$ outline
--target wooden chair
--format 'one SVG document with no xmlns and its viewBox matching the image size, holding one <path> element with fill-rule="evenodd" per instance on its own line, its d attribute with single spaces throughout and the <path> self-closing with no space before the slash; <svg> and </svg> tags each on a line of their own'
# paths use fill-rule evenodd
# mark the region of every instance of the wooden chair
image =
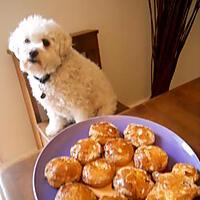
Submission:
<svg viewBox="0 0 200 200">
<path fill-rule="evenodd" d="M 29 83 L 27 79 L 27 75 L 22 73 L 20 70 L 19 66 L 19 62 L 18 60 L 12 52 L 8 51 L 8 52 L 12 57 L 16 70 L 22 91 L 24 99 L 28 113 L 31 123 L 34 135 L 36 142 L 38 148 L 42 148 L 51 138 L 46 136 L 45 131 L 45 129 L 48 123 L 48 119 L 44 110 L 42 107 L 36 100 L 32 95 L 32 92 Z M 101 68 L 100 52 L 99 51 L 98 39 L 97 34 L 98 34 L 98 30 L 87 30 L 85 31 L 80 32 L 72 34 L 71 33 L 72 38 L 73 46 L 75 49 L 94 62 Z M 123 111 L 128 108 L 128 107 L 118 102 L 117 108 L 117 112 L 115 113 L 119 113 Z"/>
</svg>

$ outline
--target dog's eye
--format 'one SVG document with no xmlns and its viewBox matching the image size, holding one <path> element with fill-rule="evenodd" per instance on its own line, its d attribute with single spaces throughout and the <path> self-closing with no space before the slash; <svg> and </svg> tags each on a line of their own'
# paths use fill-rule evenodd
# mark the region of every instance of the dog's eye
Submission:
<svg viewBox="0 0 200 200">
<path fill-rule="evenodd" d="M 27 37 L 24 41 L 26 43 L 30 43 L 30 41 Z"/>
<path fill-rule="evenodd" d="M 45 39 L 42 39 L 43 45 L 46 47 L 48 47 L 50 44 L 49 40 Z"/>
</svg>

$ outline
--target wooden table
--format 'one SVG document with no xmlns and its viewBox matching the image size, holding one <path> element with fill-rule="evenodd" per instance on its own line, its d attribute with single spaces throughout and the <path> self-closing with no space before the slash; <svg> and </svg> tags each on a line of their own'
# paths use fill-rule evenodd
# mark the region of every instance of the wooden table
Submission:
<svg viewBox="0 0 200 200">
<path fill-rule="evenodd" d="M 142 104 L 130 109 L 129 109 L 121 114 L 125 115 L 129 115 L 141 117 L 154 121 L 163 125 L 167 127 L 175 132 L 185 140 L 196 152 L 200 159 L 200 78 L 197 79 L 192 81 L 155 98 L 152 99 Z M 0 173 L 0 191 L 3 195 L 2 199 L 11 200 L 33 200 L 32 187 L 32 173 L 35 160 L 38 152 L 28 157 L 21 160 L 13 163 L 3 169 Z"/>
<path fill-rule="evenodd" d="M 156 97 L 144 103 L 130 109 L 121 114 L 127 115 L 136 116 L 148 119 L 161 124 L 172 130 L 186 141 L 193 149 L 197 154 L 200 159 L 200 77 L 194 80 L 176 88 L 166 93 Z"/>
</svg>

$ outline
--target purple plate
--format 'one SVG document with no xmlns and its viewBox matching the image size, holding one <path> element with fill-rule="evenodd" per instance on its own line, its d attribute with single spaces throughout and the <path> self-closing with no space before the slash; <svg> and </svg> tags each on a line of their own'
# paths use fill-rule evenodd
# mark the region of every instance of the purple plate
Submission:
<svg viewBox="0 0 200 200">
<path fill-rule="evenodd" d="M 113 115 L 115 116 L 106 116 L 93 118 L 74 125 L 68 127 L 64 130 L 58 135 L 50 141 L 40 154 L 37 159 L 34 169 L 33 174 L 33 190 L 35 199 L 40 200 L 54 200 L 57 190 L 52 188 L 47 182 L 44 177 L 44 171 L 46 163 L 51 159 L 55 157 L 65 155 L 69 156 L 70 151 L 70 147 L 79 139 L 88 137 L 88 133 L 90 125 L 96 122 L 105 121 L 113 123 L 121 132 L 125 129 L 128 124 L 132 123 L 141 124 L 146 126 L 150 128 L 155 132 L 156 136 L 156 144 L 164 149 L 167 153 L 169 157 L 169 168 L 176 162 L 182 162 L 189 163 L 196 167 L 200 172 L 200 162 L 199 160 L 189 145 L 182 139 L 170 130 L 154 122 L 140 118 L 128 116 Z"/>
</svg>

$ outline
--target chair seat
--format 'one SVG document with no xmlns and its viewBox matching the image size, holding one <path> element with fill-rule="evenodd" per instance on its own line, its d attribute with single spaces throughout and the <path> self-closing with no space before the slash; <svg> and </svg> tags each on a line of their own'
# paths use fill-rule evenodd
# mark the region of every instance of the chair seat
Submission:
<svg viewBox="0 0 200 200">
<path fill-rule="evenodd" d="M 3 200 L 34 200 L 34 198 L 32 190 L 32 176 L 34 164 L 39 152 L 38 150 L 30 153 L 16 160 L 2 165 L 0 171 L 0 199 Z"/>
<path fill-rule="evenodd" d="M 39 133 L 40 131 L 42 141 L 45 146 L 53 137 L 49 136 L 48 137 L 45 133 L 46 128 L 48 124 L 48 121 L 43 121 L 45 122 L 38 123 L 37 126 Z M 127 109 L 129 108 L 123 104 L 119 102 L 117 104 L 117 109 L 115 114 L 118 114 L 126 110 Z"/>
<path fill-rule="evenodd" d="M 45 121 L 37 124 L 37 128 L 41 136 L 41 139 L 44 147 L 52 138 L 46 135 L 45 132 L 46 128 L 48 124 L 48 121 Z"/>
</svg>

